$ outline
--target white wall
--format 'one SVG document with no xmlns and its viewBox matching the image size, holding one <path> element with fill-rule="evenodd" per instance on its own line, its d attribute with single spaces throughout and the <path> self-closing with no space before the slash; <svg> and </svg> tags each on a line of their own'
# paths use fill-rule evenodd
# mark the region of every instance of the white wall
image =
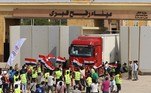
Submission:
<svg viewBox="0 0 151 93">
<path fill-rule="evenodd" d="M 140 27 L 121 27 L 120 36 L 120 40 L 121 56 L 121 61 L 124 62 L 128 62 L 128 60 L 132 61 L 137 60 L 138 60 L 139 64 L 139 67 L 140 71 L 145 72 L 151 72 L 151 59 L 150 55 L 151 51 L 151 27 L 147 26 L 144 26 Z M 128 28 L 129 30 L 129 43 L 128 40 Z M 129 60 L 128 58 L 128 50 L 129 51 Z M 128 47 L 128 42 L 129 44 L 129 50 Z"/>
<path fill-rule="evenodd" d="M 69 27 L 67 26 L 61 26 L 60 29 L 60 56 L 62 57 L 66 57 L 68 60 L 69 57 L 68 53 L 69 41 Z"/>
<path fill-rule="evenodd" d="M 32 56 L 32 48 L 31 45 L 33 44 L 31 43 L 31 35 L 33 34 L 31 32 L 32 31 L 32 27 L 31 26 L 20 26 L 20 29 L 19 32 L 20 32 L 20 38 L 27 38 L 23 45 L 22 46 L 20 51 L 20 55 L 24 57 L 20 57 L 20 60 L 21 60 L 21 65 L 23 65 L 24 64 L 24 58 L 26 58 L 26 57 L 31 57 Z M 15 32 L 15 31 L 12 31 Z M 21 32 L 20 31 L 21 31 Z M 17 39 L 16 39 L 17 40 Z"/>
<path fill-rule="evenodd" d="M 120 39 L 119 37 L 120 41 L 120 54 L 121 58 L 119 59 L 121 59 L 121 63 L 126 63 L 124 62 L 128 63 L 128 27 L 121 27 L 120 32 Z"/>
<path fill-rule="evenodd" d="M 138 56 L 139 46 L 139 27 L 135 26 L 134 27 L 130 27 L 130 29 L 129 33 L 130 31 L 129 36 L 129 41 L 130 39 L 129 44 L 130 44 L 129 48 L 129 52 L 130 58 L 129 59 L 130 61 L 137 60 L 138 60 Z"/>
<path fill-rule="evenodd" d="M 33 26 L 32 29 L 32 38 L 31 36 L 32 40 L 32 43 L 31 41 L 32 45 L 31 48 L 32 46 L 32 57 L 37 59 L 39 54 L 42 54 L 47 55 L 48 53 L 49 44 L 48 40 L 49 36 L 48 30 L 48 26 Z"/>
<path fill-rule="evenodd" d="M 54 55 L 55 56 L 59 55 L 60 51 L 59 53 L 60 48 L 59 50 L 60 40 L 59 32 L 60 28 L 59 26 L 58 26 L 49 26 L 48 30 L 49 28 L 49 40 L 48 38 L 49 44 L 49 51 L 48 49 L 49 53 L 50 53 Z"/>
<path fill-rule="evenodd" d="M 151 72 L 151 55 L 150 57 L 151 53 L 151 27 L 147 27 L 143 26 L 145 27 L 141 27 L 140 34 L 140 70 L 143 72 Z"/>
<path fill-rule="evenodd" d="M 10 50 L 11 52 L 13 48 L 16 41 L 23 37 L 27 39 L 21 48 L 21 50 L 18 54 L 15 60 L 14 64 L 17 63 L 19 63 L 19 65 L 23 65 L 24 64 L 24 60 L 26 57 L 30 57 L 35 58 L 37 59 L 39 54 L 43 54 L 46 55 L 50 53 L 54 54 L 55 56 L 59 56 L 66 57 L 68 60 L 68 48 L 70 44 L 71 41 L 75 38 L 81 35 L 81 27 L 77 27 L 71 26 L 73 27 L 65 26 L 11 26 L 10 29 Z M 72 31 L 74 32 L 71 32 Z"/>
</svg>

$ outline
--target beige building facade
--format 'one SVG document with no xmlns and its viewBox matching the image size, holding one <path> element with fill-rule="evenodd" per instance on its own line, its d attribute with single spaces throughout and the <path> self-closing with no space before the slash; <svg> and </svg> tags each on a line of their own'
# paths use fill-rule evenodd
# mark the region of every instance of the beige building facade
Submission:
<svg viewBox="0 0 151 93">
<path fill-rule="evenodd" d="M 120 26 L 140 26 L 144 25 L 146 26 L 150 26 L 151 24 L 150 19 L 151 21 L 151 2 L 147 1 L 141 2 L 139 0 L 134 2 L 114 2 L 108 0 L 104 1 L 102 0 L 46 0 L 42 1 L 38 0 L 36 3 L 35 0 L 1 0 L 0 3 L 0 62 L 3 62 L 4 60 L 5 55 L 4 54 L 9 52 L 9 50 L 5 45 L 9 40 L 5 37 L 9 37 L 9 26 L 18 25 L 20 25 L 20 19 L 23 18 L 41 18 L 60 19 L 67 19 L 67 25 L 73 25 L 87 27 L 91 27 L 91 29 L 85 29 L 88 31 L 99 31 L 105 27 L 105 30 L 110 30 L 108 31 L 115 30 L 120 30 Z M 6 45 L 7 46 L 9 47 L 9 45 Z"/>
</svg>

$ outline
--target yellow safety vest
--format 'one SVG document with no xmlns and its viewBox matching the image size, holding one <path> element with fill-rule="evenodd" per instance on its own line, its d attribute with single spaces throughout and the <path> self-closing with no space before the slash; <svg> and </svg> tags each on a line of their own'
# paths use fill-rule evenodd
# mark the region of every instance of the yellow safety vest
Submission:
<svg viewBox="0 0 151 93">
<path fill-rule="evenodd" d="M 20 89 L 18 88 L 14 90 L 16 91 L 13 93 L 21 93 Z"/>
<path fill-rule="evenodd" d="M 21 83 L 25 84 L 26 82 L 27 84 L 27 78 L 26 74 L 21 74 Z"/>
<path fill-rule="evenodd" d="M 45 82 L 48 82 L 48 78 L 49 74 L 47 71 L 47 74 L 46 72 L 44 76 L 45 78 Z"/>
<path fill-rule="evenodd" d="M 38 73 L 41 73 L 41 67 L 38 67 Z"/>
<path fill-rule="evenodd" d="M 93 78 L 89 77 L 86 79 L 88 85 L 89 87 L 92 83 L 92 79 Z"/>
<path fill-rule="evenodd" d="M 14 75 L 14 82 L 16 82 L 16 79 L 19 79 L 19 75 L 15 76 L 17 75 Z"/>
<path fill-rule="evenodd" d="M 75 74 L 75 80 L 80 80 L 81 74 L 79 71 L 76 71 Z"/>
<path fill-rule="evenodd" d="M 66 74 L 65 77 L 65 82 L 66 84 L 70 84 L 71 83 L 71 79 L 70 74 Z"/>
<path fill-rule="evenodd" d="M 60 79 L 61 75 L 62 77 L 62 72 L 59 70 L 55 72 L 56 76 L 56 79 Z"/>
<path fill-rule="evenodd" d="M 118 73 L 115 77 L 115 80 L 116 84 L 121 84 L 122 83 L 122 79 L 121 79 L 119 74 Z"/>
<path fill-rule="evenodd" d="M 0 93 L 3 93 L 2 88 L 0 88 Z"/>
<path fill-rule="evenodd" d="M 38 74 L 37 75 L 37 71 L 33 71 L 32 74 L 32 78 L 37 78 Z"/>
<path fill-rule="evenodd" d="M 33 67 L 31 66 L 28 68 L 32 71 L 33 71 Z"/>
</svg>

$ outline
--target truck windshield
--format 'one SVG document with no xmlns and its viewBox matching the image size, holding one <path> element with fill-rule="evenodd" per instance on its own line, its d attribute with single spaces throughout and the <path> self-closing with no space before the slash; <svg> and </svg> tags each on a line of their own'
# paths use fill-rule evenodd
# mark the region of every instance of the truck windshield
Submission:
<svg viewBox="0 0 151 93">
<path fill-rule="evenodd" d="M 86 56 L 86 57 L 94 55 L 93 54 L 93 48 L 90 46 L 72 46 L 70 49 L 70 55 L 73 56 Z"/>
</svg>

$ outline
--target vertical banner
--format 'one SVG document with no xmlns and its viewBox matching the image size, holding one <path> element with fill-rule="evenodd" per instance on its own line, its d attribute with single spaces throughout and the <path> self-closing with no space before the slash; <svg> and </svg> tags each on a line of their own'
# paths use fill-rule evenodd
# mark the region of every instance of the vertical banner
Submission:
<svg viewBox="0 0 151 93">
<path fill-rule="evenodd" d="M 22 38 L 18 40 L 14 47 L 13 51 L 11 53 L 7 62 L 8 65 L 11 66 L 13 65 L 13 62 L 17 54 L 20 50 L 21 46 L 22 46 L 26 39 L 27 38 Z"/>
</svg>

